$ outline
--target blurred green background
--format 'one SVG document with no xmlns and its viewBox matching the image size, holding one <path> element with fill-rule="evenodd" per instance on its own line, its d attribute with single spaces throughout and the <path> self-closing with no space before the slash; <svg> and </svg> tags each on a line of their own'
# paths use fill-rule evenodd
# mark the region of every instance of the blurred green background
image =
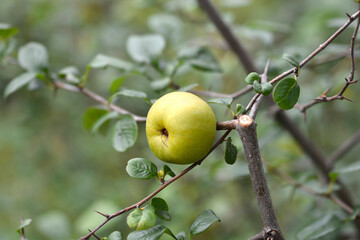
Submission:
<svg viewBox="0 0 360 240">
<path fill-rule="evenodd" d="M 92 135 L 82 127 L 82 115 L 88 107 L 97 104 L 81 95 L 60 90 L 55 94 L 47 88 L 36 91 L 23 89 L 6 99 L 0 98 L 0 239 L 20 239 L 16 231 L 22 217 L 34 220 L 25 232 L 28 239 L 78 239 L 103 220 L 93 210 L 111 213 L 135 203 L 160 186 L 158 180 L 140 181 L 128 176 L 125 169 L 128 160 L 135 157 L 144 157 L 162 166 L 148 148 L 143 124 L 139 124 L 139 135 L 136 145 L 124 153 L 117 152 L 112 148 L 110 136 Z M 176 83 L 182 86 L 192 83 L 199 83 L 198 89 L 229 93 L 247 86 L 243 80 L 246 74 L 219 34 L 193 0 L 75 0 L 50 1 L 40 0 L 1 0 L 0 22 L 10 24 L 21 30 L 16 37 L 16 48 L 33 40 L 47 46 L 50 58 L 50 69 L 55 72 L 69 65 L 76 65 L 82 72 L 98 52 L 131 61 L 126 51 L 126 41 L 129 36 L 160 32 L 166 39 L 166 47 L 162 58 L 170 60 L 185 46 L 207 46 L 216 57 L 223 70 L 222 74 L 212 74 L 186 69 L 176 77 Z M 274 76 L 292 67 L 280 58 L 285 52 L 303 59 L 329 37 L 347 18 L 345 13 L 353 14 L 358 8 L 353 1 L 297 0 L 220 0 L 214 2 L 262 70 L 267 59 L 271 59 L 270 75 Z M 188 230 L 194 219 L 205 209 L 211 209 L 223 220 L 195 239 L 247 239 L 261 230 L 261 221 L 249 178 L 240 140 L 235 132 L 230 135 L 240 152 L 237 162 L 231 166 L 224 162 L 224 146 L 220 146 L 203 164 L 158 194 L 168 202 L 173 221 L 163 223 L 175 233 Z M 359 85 L 352 85 L 345 94 L 354 102 L 341 101 L 318 105 L 308 110 L 306 122 L 298 110 L 290 110 L 289 114 L 327 157 L 360 127 L 360 104 Z M 293 139 L 270 118 L 263 106 L 257 118 L 260 143 L 264 160 L 268 164 L 276 167 L 316 188 L 319 184 L 314 167 Z M 331 86 L 330 94 L 335 94 L 342 87 L 350 69 L 350 60 L 345 56 L 353 29 L 353 25 L 336 39 L 332 45 L 302 70 L 299 78 L 301 89 L 300 103 L 307 103 Z M 335 204 L 295 190 L 275 175 L 269 173 L 268 180 L 276 211 L 284 234 L 294 240 L 297 232 L 311 221 L 332 212 L 346 217 Z M 88 88 L 108 98 L 108 85 L 122 73 L 108 68 L 108 70 L 91 70 Z M 5 63 L 0 66 L 0 93 L 2 94 L 8 82 L 23 71 L 17 66 Z M 97 235 L 104 236 L 118 229 L 125 236 L 131 231 L 126 225 L 126 214 L 112 221 Z M 124 83 L 125 87 L 146 91 L 153 99 L 161 95 L 150 89 L 147 81 L 140 77 L 133 77 Z M 143 102 L 120 98 L 118 104 L 144 117 L 149 107 Z M 359 172 L 352 172 L 342 176 L 356 200 L 360 197 Z M 360 148 L 356 147 L 338 162 L 337 167 L 341 168 L 359 161 Z M 218 121 L 231 119 L 231 114 L 222 106 L 212 105 Z M 246 105 L 252 94 L 234 101 Z M 176 173 L 180 172 L 184 166 L 171 166 Z M 320 64 L 316 64 L 334 56 L 336 60 Z M 338 239 L 336 232 L 325 239 Z M 344 228 L 351 230 L 352 226 L 349 222 Z"/>
</svg>

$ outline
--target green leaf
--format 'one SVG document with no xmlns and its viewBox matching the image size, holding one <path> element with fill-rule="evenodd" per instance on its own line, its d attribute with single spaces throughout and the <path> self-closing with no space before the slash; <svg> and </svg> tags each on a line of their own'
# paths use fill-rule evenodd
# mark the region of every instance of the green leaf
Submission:
<svg viewBox="0 0 360 240">
<path fill-rule="evenodd" d="M 195 69 L 203 71 L 212 72 L 222 72 L 221 68 L 213 55 L 207 48 L 201 47 L 192 47 L 190 48 L 183 48 L 179 53 L 179 58 L 189 64 Z"/>
<path fill-rule="evenodd" d="M 354 211 L 353 212 L 350 216 L 349 218 L 352 222 L 353 221 L 359 216 L 360 212 L 360 205 L 358 205 L 354 207 Z"/>
<path fill-rule="evenodd" d="M 28 72 L 24 73 L 11 80 L 10 82 L 6 87 L 4 91 L 4 98 L 6 98 L 11 94 L 23 87 L 29 83 L 35 78 L 37 74 L 33 72 Z"/>
<path fill-rule="evenodd" d="M 32 219 L 25 219 L 25 221 L 24 219 L 19 227 L 18 225 L 17 231 L 20 235 L 21 233 L 21 229 L 25 228 L 25 227 L 29 226 L 32 221 Z"/>
<path fill-rule="evenodd" d="M 295 79 L 291 78 L 288 78 L 281 80 L 276 86 L 273 92 L 273 98 L 279 107 L 285 110 L 288 110 L 294 107 L 298 100 L 300 93 L 300 88 Z"/>
<path fill-rule="evenodd" d="M 344 174 L 349 173 L 360 171 L 360 161 L 356 161 L 358 162 L 355 162 L 347 166 L 337 170 L 334 170 L 334 172 L 336 172 L 340 174 Z"/>
<path fill-rule="evenodd" d="M 109 235 L 107 239 L 110 240 L 121 240 L 123 239 L 122 236 L 121 232 L 117 231 L 112 232 L 110 235 Z"/>
<path fill-rule="evenodd" d="M 244 113 L 246 110 L 246 108 L 241 104 L 237 104 L 236 107 L 236 115 L 240 115 Z"/>
<path fill-rule="evenodd" d="M 272 92 L 272 88 L 273 89 L 271 84 L 267 82 L 262 82 L 264 83 L 261 83 L 262 90 L 261 93 L 266 96 L 267 95 L 268 95 Z"/>
<path fill-rule="evenodd" d="M 30 42 L 19 49 L 18 55 L 18 59 L 20 66 L 30 72 L 38 72 L 42 70 L 48 66 L 48 54 L 46 49 L 45 46 L 39 43 L 35 42 Z"/>
<path fill-rule="evenodd" d="M 138 62 L 143 62 L 150 63 L 153 58 L 160 55 L 165 47 L 165 40 L 161 35 L 155 34 L 151 34 L 147 35 L 134 35 L 129 37 L 126 43 L 126 47 L 128 53 L 132 59 Z"/>
<path fill-rule="evenodd" d="M 58 76 L 62 78 L 71 83 L 77 84 L 80 83 L 80 80 L 78 76 L 79 75 L 79 71 L 76 67 L 72 66 L 71 66 L 64 68 L 59 71 Z"/>
<path fill-rule="evenodd" d="M 129 148 L 133 146 L 136 141 L 138 133 L 138 129 L 136 121 L 134 120 L 132 116 L 128 115 L 120 115 L 119 118 L 113 129 L 112 141 L 114 149 L 120 152 L 124 152 L 125 151 Z"/>
<path fill-rule="evenodd" d="M 107 110 L 98 108 L 90 108 L 86 110 L 83 116 L 83 126 L 85 129 L 86 130 L 90 131 L 94 131 L 94 124 L 105 115 L 109 113 Z M 104 123 L 97 129 L 95 129 L 99 132 L 104 135 L 107 133 L 109 125 L 108 123 Z"/>
<path fill-rule="evenodd" d="M 172 177 L 175 177 L 176 174 L 171 170 L 169 166 L 165 165 L 164 164 L 163 168 L 165 176 L 168 175 Z"/>
<path fill-rule="evenodd" d="M 296 236 L 298 240 L 311 240 L 318 239 L 327 235 L 337 230 L 341 227 L 342 223 L 342 221 L 336 215 L 330 214 L 309 224 L 309 225 L 299 231 Z"/>
<path fill-rule="evenodd" d="M 151 16 L 148 20 L 148 25 L 153 31 L 162 35 L 173 41 L 178 41 L 181 34 L 182 29 L 183 25 L 181 19 L 174 15 L 170 14 L 160 13 L 161 14 L 156 14 Z"/>
<path fill-rule="evenodd" d="M 127 238 L 127 240 L 159 240 L 161 236 L 165 233 L 172 237 L 172 238 L 177 239 L 174 235 L 167 227 L 161 225 L 157 225 L 149 229 L 140 231 L 135 231 L 129 234 Z"/>
<path fill-rule="evenodd" d="M 288 54 L 283 54 L 282 58 L 293 66 L 299 68 L 300 66 L 299 62 L 298 61 L 295 57 Z"/>
<path fill-rule="evenodd" d="M 129 160 L 127 164 L 126 170 L 130 176 L 135 178 L 142 179 L 148 179 L 153 178 L 157 176 L 157 169 L 156 165 L 151 162 L 150 161 L 143 158 L 134 158 L 130 160 Z"/>
<path fill-rule="evenodd" d="M 177 234 L 176 237 L 177 240 L 185 240 L 186 234 L 185 236 L 185 232 L 181 232 Z"/>
<path fill-rule="evenodd" d="M 230 108 L 230 106 L 233 100 L 233 98 L 210 98 L 212 99 L 208 100 L 208 103 L 221 104 L 223 104 Z"/>
<path fill-rule="evenodd" d="M 107 125 L 105 128 L 107 129 L 109 124 L 108 123 L 109 120 L 117 118 L 120 115 L 117 112 L 113 111 L 111 112 L 109 112 L 103 115 L 92 125 L 91 129 L 91 133 L 96 133 L 104 124 L 108 124 Z"/>
<path fill-rule="evenodd" d="M 225 159 L 226 163 L 231 165 L 235 163 L 237 156 L 238 151 L 237 150 L 236 146 L 233 145 L 231 137 L 228 137 L 226 143 L 225 155 Z"/>
<path fill-rule="evenodd" d="M 207 230 L 212 224 L 216 222 L 220 222 L 220 220 L 212 210 L 208 209 L 209 210 L 204 210 L 199 216 L 193 223 L 190 228 L 190 235 L 192 235 L 192 236 L 200 234 Z"/>
<path fill-rule="evenodd" d="M 153 198 L 151 201 L 151 205 L 153 206 L 155 210 L 155 214 L 161 219 L 163 220 L 170 221 L 171 219 L 171 217 L 168 211 L 169 210 L 166 201 L 161 198 Z"/>
<path fill-rule="evenodd" d="M 191 84 L 183 87 L 177 90 L 180 92 L 186 92 L 193 88 L 198 86 L 200 84 L 196 83 L 195 84 Z"/>
<path fill-rule="evenodd" d="M 152 89 L 157 90 L 161 90 L 167 87 L 171 81 L 172 80 L 168 77 L 160 79 L 159 79 L 151 82 L 150 85 Z"/>
<path fill-rule="evenodd" d="M 9 39 L 10 38 L 17 34 L 20 31 L 17 28 L 13 27 L 9 24 L 4 23 L 0 23 L 0 41 Z"/>
<path fill-rule="evenodd" d="M 328 175 L 331 180 L 331 182 L 335 182 L 339 175 L 339 173 L 335 172 L 330 172 Z"/>
<path fill-rule="evenodd" d="M 156 218 L 154 206 L 148 205 L 143 209 L 138 208 L 129 214 L 127 218 L 127 223 L 129 227 L 138 230 L 144 230 L 154 226 L 156 222 Z"/>
<path fill-rule="evenodd" d="M 126 79 L 128 76 L 129 75 L 126 75 L 122 76 L 113 80 L 109 88 L 110 93 L 115 93 L 120 87 Z"/>
<path fill-rule="evenodd" d="M 254 81 L 260 81 L 260 77 L 258 73 L 254 72 L 252 72 L 248 74 L 245 79 L 245 82 L 251 85 L 252 85 Z"/>
<path fill-rule="evenodd" d="M 132 64 L 126 61 L 113 57 L 101 54 L 97 54 L 94 59 L 87 65 L 93 68 L 106 68 L 110 66 L 111 67 L 116 68 L 123 71 L 129 71 L 133 68 Z"/>
<path fill-rule="evenodd" d="M 253 90 L 257 93 L 262 93 L 262 87 L 260 83 L 258 82 L 260 81 L 255 80 L 253 83 Z"/>
<path fill-rule="evenodd" d="M 152 104 L 149 98 L 148 98 L 146 93 L 140 91 L 127 89 L 123 89 L 118 92 L 114 93 L 108 100 L 108 104 L 110 104 L 116 96 L 123 96 L 137 98 L 143 99 L 148 103 L 151 105 Z"/>
</svg>

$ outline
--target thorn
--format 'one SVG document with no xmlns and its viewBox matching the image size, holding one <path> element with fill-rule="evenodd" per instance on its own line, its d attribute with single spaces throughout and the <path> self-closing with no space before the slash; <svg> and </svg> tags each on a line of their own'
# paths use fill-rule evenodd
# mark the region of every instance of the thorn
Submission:
<svg viewBox="0 0 360 240">
<path fill-rule="evenodd" d="M 107 214 L 102 213 L 96 210 L 94 210 L 95 212 L 105 217 L 105 218 L 109 218 L 109 215 Z"/>
<path fill-rule="evenodd" d="M 351 20 L 351 15 L 347 13 L 346 14 Z"/>
<path fill-rule="evenodd" d="M 345 99 L 346 100 L 351 101 L 349 102 L 353 102 L 351 99 L 344 96 L 340 96 L 342 97 L 341 100 Z"/>
<path fill-rule="evenodd" d="M 94 234 L 96 233 L 92 233 L 92 234 L 96 239 L 101 240 L 97 235 Z M 93 232 L 89 229 L 88 230 L 89 232 Z"/>
<path fill-rule="evenodd" d="M 324 98 L 325 97 L 326 98 L 327 93 L 331 90 L 332 86 L 331 86 L 323 92 L 320 96 L 320 97 Z"/>
<path fill-rule="evenodd" d="M 348 84 L 349 80 L 346 78 L 345 79 L 345 80 Z"/>
</svg>

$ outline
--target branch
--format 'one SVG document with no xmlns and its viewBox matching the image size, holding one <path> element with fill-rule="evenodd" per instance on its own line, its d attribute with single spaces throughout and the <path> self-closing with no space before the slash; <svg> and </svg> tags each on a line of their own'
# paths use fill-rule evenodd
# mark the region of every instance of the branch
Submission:
<svg viewBox="0 0 360 240">
<path fill-rule="evenodd" d="M 138 208 L 145 203 L 155 196 L 164 189 L 172 183 L 180 178 L 197 166 L 201 164 L 211 152 L 213 152 L 225 139 L 231 131 L 232 130 L 227 130 L 222 136 L 213 146 L 207 154 L 207 155 L 197 162 L 194 163 L 178 174 L 174 177 L 169 180 L 164 182 L 163 185 L 156 190 L 152 193 L 140 201 L 134 204 L 115 213 L 109 215 L 105 215 L 105 220 L 97 227 L 88 234 L 86 236 L 79 238 L 82 240 L 87 240 L 93 235 L 102 227 L 108 222 L 112 219 L 121 215 L 133 209 Z"/>
<path fill-rule="evenodd" d="M 86 96 L 104 105 L 109 107 L 112 110 L 117 112 L 121 114 L 128 114 L 132 116 L 136 122 L 144 122 L 146 121 L 146 117 L 139 116 L 128 111 L 116 105 L 112 104 L 109 105 L 107 100 L 101 96 L 91 91 L 86 88 L 82 88 L 55 80 L 53 83 L 55 87 L 60 89 L 67 90 L 67 91 L 81 93 Z"/>
<path fill-rule="evenodd" d="M 282 234 L 276 217 L 267 183 L 261 159 L 257 136 L 256 129 L 256 124 L 251 117 L 247 115 L 243 115 L 239 117 L 239 123 L 237 126 L 237 130 L 240 136 L 248 163 L 248 166 L 251 178 L 253 189 L 255 193 L 259 208 L 263 223 L 264 229 L 268 228 L 272 230 L 277 232 L 277 236 L 273 239 L 284 239 Z"/>
</svg>

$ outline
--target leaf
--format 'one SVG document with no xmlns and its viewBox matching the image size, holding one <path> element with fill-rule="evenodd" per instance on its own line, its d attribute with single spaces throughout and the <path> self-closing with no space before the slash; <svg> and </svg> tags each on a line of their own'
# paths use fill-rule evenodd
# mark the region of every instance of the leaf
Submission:
<svg viewBox="0 0 360 240">
<path fill-rule="evenodd" d="M 28 84 L 32 80 L 36 77 L 36 73 L 32 72 L 28 72 L 24 73 L 11 80 L 9 84 L 6 87 L 4 91 L 4 98 L 6 98 L 11 94 Z"/>
<path fill-rule="evenodd" d="M 130 160 L 129 160 L 127 164 L 126 170 L 128 174 L 132 177 L 140 179 L 149 179 L 157 176 L 157 169 L 156 165 L 149 161 L 143 158 L 134 158 Z"/>
<path fill-rule="evenodd" d="M 22 221 L 21 225 L 17 228 L 17 231 L 20 235 L 21 233 L 21 229 L 25 228 L 25 227 L 29 226 L 32 221 L 32 219 L 26 219 Z"/>
<path fill-rule="evenodd" d="M 113 147 L 114 147 L 116 151 L 123 152 L 127 150 L 129 148 L 133 146 L 137 138 L 138 133 L 138 129 L 136 121 L 129 115 L 120 115 L 119 118 L 113 129 L 112 139 Z"/>
<path fill-rule="evenodd" d="M 34 221 L 35 226 L 39 232 L 43 235 L 48 239 L 68 239 L 70 238 L 71 226 L 70 221 L 66 214 L 62 211 L 56 210 L 51 210 L 44 213 L 39 216 L 37 216 L 36 221 Z"/>
<path fill-rule="evenodd" d="M 237 156 L 238 151 L 237 150 L 236 146 L 233 145 L 231 137 L 228 137 L 226 143 L 225 155 L 225 159 L 226 163 L 231 165 L 235 163 Z"/>
<path fill-rule="evenodd" d="M 334 170 L 334 172 L 336 172 L 340 174 L 344 174 L 349 173 L 356 172 L 360 171 L 360 161 L 356 161 L 358 162 L 355 162 L 347 166 L 337 170 Z"/>
<path fill-rule="evenodd" d="M 121 240 L 123 239 L 122 236 L 121 232 L 117 231 L 112 232 L 110 235 L 109 235 L 107 239 L 110 240 Z"/>
<path fill-rule="evenodd" d="M 233 98 L 210 98 L 212 99 L 208 100 L 208 103 L 221 104 L 223 104 L 230 108 L 230 106 L 233 100 Z"/>
<path fill-rule="evenodd" d="M 150 85 L 152 89 L 157 90 L 161 90 L 167 87 L 171 81 L 172 80 L 168 77 L 160 79 L 159 79 L 151 82 Z"/>
<path fill-rule="evenodd" d="M 297 68 L 301 67 L 300 66 L 299 62 L 298 61 L 295 57 L 285 53 L 286 54 L 283 54 L 282 58 L 293 66 Z"/>
<path fill-rule="evenodd" d="M 103 115 L 92 125 L 91 132 L 92 133 L 94 134 L 95 133 L 111 119 L 114 119 L 118 117 L 120 115 L 117 112 L 113 111 L 111 112 L 109 112 Z M 106 128 L 108 127 L 107 125 Z"/>
<path fill-rule="evenodd" d="M 294 106 L 297 102 L 300 94 L 300 88 L 295 79 L 291 78 L 287 78 L 282 80 L 275 86 L 275 88 L 273 92 L 273 98 L 279 107 L 285 110 L 288 110 L 294 107 Z"/>
<path fill-rule="evenodd" d="M 258 73 L 254 72 L 252 72 L 248 74 L 245 79 L 245 82 L 251 85 L 252 85 L 255 80 L 258 81 L 260 81 L 260 77 Z"/>
<path fill-rule="evenodd" d="M 156 222 L 156 218 L 155 211 L 154 207 L 151 205 L 147 205 L 143 210 L 139 208 L 138 208 L 129 214 L 127 218 L 127 223 L 129 227 L 138 230 L 142 230 L 147 229 L 154 226 Z"/>
<path fill-rule="evenodd" d="M 161 225 L 157 225 L 149 229 L 140 231 L 135 231 L 129 234 L 127 238 L 127 240 L 157 240 L 165 233 L 172 237 L 172 238 L 177 239 L 174 235 L 167 227 Z"/>
<path fill-rule="evenodd" d="M 20 66 L 30 72 L 38 72 L 42 70 L 48 66 L 48 54 L 46 49 L 45 46 L 39 43 L 35 42 L 30 42 L 19 49 L 18 55 L 18 59 Z"/>
<path fill-rule="evenodd" d="M 149 98 L 148 98 L 146 93 L 140 91 L 127 89 L 123 89 L 118 92 L 114 93 L 108 100 L 108 104 L 110 104 L 116 96 L 120 96 L 118 95 L 129 97 L 144 99 L 145 101 L 151 105 L 152 104 Z"/>
<path fill-rule="evenodd" d="M 267 95 L 268 95 L 272 92 L 272 88 L 273 89 L 271 84 L 267 82 L 262 82 L 264 83 L 261 83 L 262 90 L 261 93 L 266 96 Z"/>
<path fill-rule="evenodd" d="M 167 175 L 168 175 L 172 177 L 175 177 L 176 174 L 171 170 L 169 166 L 165 165 L 163 167 L 165 177 Z"/>
<path fill-rule="evenodd" d="M 9 24 L 5 23 L 0 23 L 0 41 L 2 40 L 6 40 L 12 37 L 18 33 L 20 31 L 17 28 L 13 27 Z"/>
<path fill-rule="evenodd" d="M 236 107 L 236 115 L 240 115 L 244 113 L 246 110 L 246 108 L 241 104 L 237 104 Z"/>
<path fill-rule="evenodd" d="M 185 238 L 186 236 L 184 231 L 179 233 L 176 235 L 177 240 L 185 240 Z"/>
<path fill-rule="evenodd" d="M 109 113 L 107 110 L 98 108 L 90 108 L 86 110 L 83 116 L 83 126 L 85 129 L 86 130 L 94 132 L 94 124 L 105 115 Z M 96 131 L 97 131 L 104 135 L 107 133 L 109 126 L 109 124 L 105 122 L 105 123 L 102 124 L 102 126 L 97 127 Z"/>
<path fill-rule="evenodd" d="M 353 221 L 359 216 L 360 212 L 360 205 L 356 205 L 358 206 L 355 206 L 353 212 L 350 216 L 349 218 L 352 222 Z"/>
<path fill-rule="evenodd" d="M 163 220 L 170 221 L 171 219 L 171 217 L 168 211 L 169 209 L 167 204 L 166 201 L 161 198 L 153 198 L 151 201 L 151 205 L 153 206 L 155 210 L 155 214 L 161 219 Z"/>
<path fill-rule="evenodd" d="M 200 234 L 207 230 L 212 224 L 216 222 L 220 222 L 220 220 L 215 214 L 212 210 L 208 209 L 209 210 L 204 210 L 199 216 L 193 223 L 190 228 L 190 235 L 192 235 L 192 236 Z"/>
<path fill-rule="evenodd" d="M 110 93 L 115 93 L 120 87 L 124 81 L 128 76 L 129 75 L 126 75 L 122 76 L 113 80 L 109 88 Z"/>
<path fill-rule="evenodd" d="M 253 83 L 253 90 L 257 93 L 262 93 L 262 87 L 260 83 L 258 82 L 260 81 L 255 80 Z"/>
<path fill-rule="evenodd" d="M 180 92 L 186 92 L 195 87 L 199 85 L 198 83 L 194 83 L 196 84 L 191 84 L 183 87 L 177 90 Z"/>
<path fill-rule="evenodd" d="M 70 67 L 63 68 L 63 69 L 59 71 L 58 76 L 65 79 L 67 81 L 71 83 L 77 84 L 80 83 L 80 79 L 78 78 L 79 72 L 79 71 L 76 67 L 72 66 L 68 66 Z"/>
<path fill-rule="evenodd" d="M 161 13 L 160 14 L 156 14 L 151 16 L 148 20 L 147 24 L 153 31 L 158 33 L 164 36 L 173 41 L 177 41 L 181 35 L 181 33 L 183 25 L 181 19 L 174 15 Z"/>
<path fill-rule="evenodd" d="M 119 69 L 123 71 L 129 71 L 133 68 L 132 64 L 123 60 L 105 55 L 101 54 L 97 54 L 94 59 L 87 65 L 93 68 L 105 68 L 109 66 L 112 67 Z"/>
<path fill-rule="evenodd" d="M 222 72 L 222 71 L 218 63 L 215 58 L 212 54 L 207 48 L 201 47 L 193 47 L 189 48 L 186 48 L 182 49 L 179 53 L 179 58 L 189 64 L 194 68 L 198 70 L 210 72 Z"/>
<path fill-rule="evenodd" d="M 138 62 L 143 62 L 150 63 L 152 58 L 153 58 L 160 55 L 165 47 L 165 40 L 161 35 L 155 34 L 150 34 L 148 35 L 134 35 L 129 37 L 126 43 L 126 47 L 128 53 L 132 59 Z"/>
<path fill-rule="evenodd" d="M 296 236 L 298 240 L 309 240 L 318 239 L 327 235 L 337 230 L 341 227 L 342 223 L 342 221 L 336 215 L 330 214 L 320 219 L 316 220 L 298 232 Z"/>
</svg>

